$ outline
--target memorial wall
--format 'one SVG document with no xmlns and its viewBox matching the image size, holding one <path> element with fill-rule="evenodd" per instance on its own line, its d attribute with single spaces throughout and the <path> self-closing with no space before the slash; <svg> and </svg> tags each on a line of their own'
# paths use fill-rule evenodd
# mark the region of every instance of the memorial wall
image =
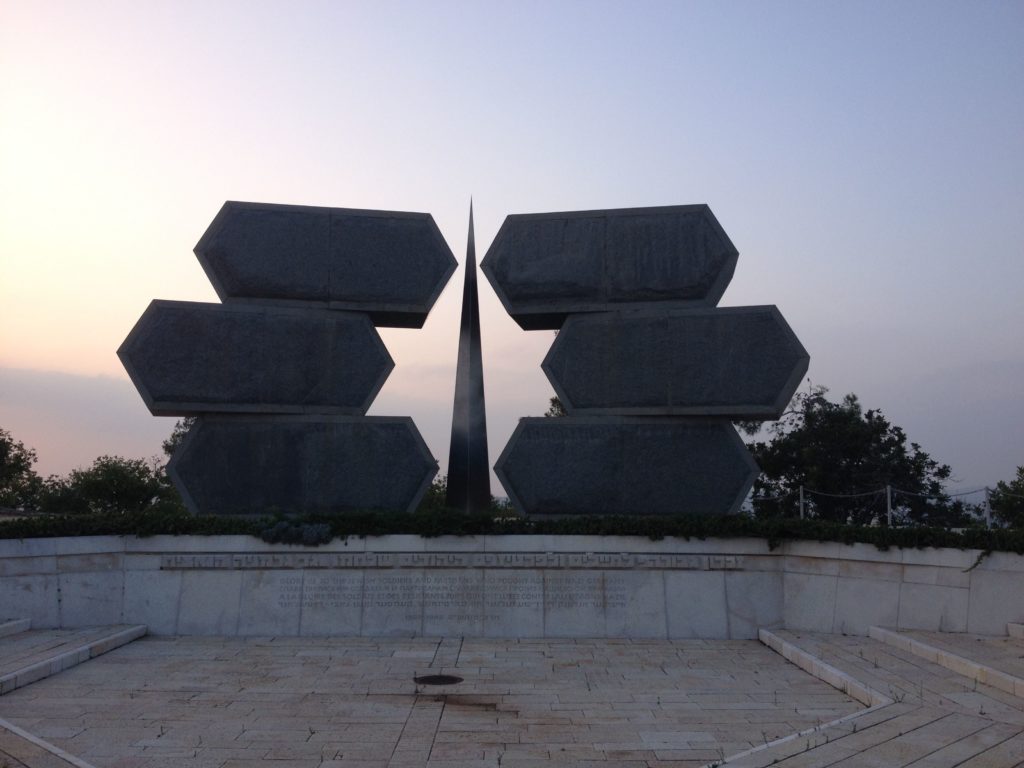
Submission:
<svg viewBox="0 0 1024 768">
<path fill-rule="evenodd" d="M 785 628 L 864 635 L 870 626 L 1004 634 L 1006 623 L 1024 619 L 1024 597 L 1012 589 L 1024 571 L 1024 556 L 956 550 L 877 550 L 872 546 L 793 541 L 771 551 L 763 540 L 653 541 L 639 537 L 546 536 L 440 537 L 392 536 L 336 541 L 321 547 L 271 545 L 242 536 L 102 537 L 0 540 L 0 618 L 31 618 L 34 627 L 75 627 L 101 624 L 142 623 L 154 634 L 395 636 L 706 638 L 756 638 L 758 628 Z"/>
</svg>

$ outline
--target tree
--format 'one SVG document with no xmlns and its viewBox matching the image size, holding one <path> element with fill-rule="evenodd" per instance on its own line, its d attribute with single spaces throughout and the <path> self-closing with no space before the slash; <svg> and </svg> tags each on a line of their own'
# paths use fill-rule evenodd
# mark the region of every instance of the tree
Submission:
<svg viewBox="0 0 1024 768">
<path fill-rule="evenodd" d="M 22 510 L 34 508 L 38 494 L 42 486 L 42 481 L 33 468 L 37 460 L 36 452 L 19 441 L 15 440 L 7 430 L 0 428 L 0 506 Z"/>
<path fill-rule="evenodd" d="M 437 511 L 446 509 L 447 505 L 447 475 L 442 475 L 438 474 L 432 481 L 418 507 L 418 512 Z"/>
<path fill-rule="evenodd" d="M 990 503 L 992 511 L 998 520 L 1012 527 L 1024 528 L 1024 466 L 1018 466 L 1016 472 L 1016 477 L 1008 482 L 1000 481 L 990 495 Z"/>
<path fill-rule="evenodd" d="M 160 465 L 156 462 L 147 462 L 141 459 L 128 459 L 116 456 L 99 456 L 88 469 L 75 469 L 65 477 L 51 476 L 47 480 L 39 498 L 40 511 L 52 513 L 75 514 L 141 511 L 162 502 L 180 504 L 176 492 L 168 483 Z"/>
<path fill-rule="evenodd" d="M 549 401 L 549 409 L 543 414 L 547 417 L 562 417 L 567 416 L 567 412 L 563 404 L 557 396 L 552 396 Z"/>
<path fill-rule="evenodd" d="M 754 442 L 749 447 L 762 472 L 754 486 L 754 510 L 760 516 L 798 516 L 800 487 L 807 489 L 805 512 L 811 517 L 860 524 L 886 521 L 885 486 L 892 487 L 894 520 L 923 524 L 966 524 L 972 521 L 965 505 L 951 502 L 942 485 L 951 473 L 950 467 L 933 460 L 916 442 L 908 445 L 905 430 L 890 423 L 879 410 L 864 410 L 855 394 L 847 394 L 839 403 L 828 400 L 826 387 L 811 387 L 806 393 L 797 393 L 783 417 L 768 428 L 771 440 Z"/>
<path fill-rule="evenodd" d="M 197 416 L 187 416 L 178 420 L 175 424 L 171 434 L 167 439 L 162 442 L 162 449 L 167 458 L 171 458 L 178 447 L 197 420 Z"/>
</svg>

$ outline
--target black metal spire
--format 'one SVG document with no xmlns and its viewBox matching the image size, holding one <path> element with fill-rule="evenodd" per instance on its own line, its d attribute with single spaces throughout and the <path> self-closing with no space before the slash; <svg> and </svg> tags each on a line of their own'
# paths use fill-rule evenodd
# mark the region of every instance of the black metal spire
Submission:
<svg viewBox="0 0 1024 768">
<path fill-rule="evenodd" d="M 471 512 L 485 511 L 489 507 L 491 499 L 481 347 L 472 200 L 471 199 L 464 287 L 458 354 L 447 484 L 447 506 Z"/>
</svg>

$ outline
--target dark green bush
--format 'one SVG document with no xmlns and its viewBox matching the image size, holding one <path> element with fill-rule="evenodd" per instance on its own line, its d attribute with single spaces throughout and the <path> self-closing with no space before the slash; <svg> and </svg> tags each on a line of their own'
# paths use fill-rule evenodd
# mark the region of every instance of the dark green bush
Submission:
<svg viewBox="0 0 1024 768">
<path fill-rule="evenodd" d="M 72 470 L 66 477 L 50 476 L 38 494 L 38 510 L 54 514 L 88 514 L 126 512 L 139 512 L 161 503 L 180 505 L 178 494 L 169 483 L 160 467 L 140 459 L 128 459 L 117 456 L 99 456 L 89 468 Z"/>
<path fill-rule="evenodd" d="M 445 509 L 426 509 L 409 515 L 368 511 L 271 518 L 239 518 L 190 515 L 176 503 L 163 501 L 139 512 L 108 512 L 67 515 L 39 515 L 0 522 L 0 538 L 19 538 L 103 535 L 198 535 L 241 534 L 259 537 L 269 542 L 317 545 L 337 537 L 412 534 L 426 537 L 513 534 L 604 535 L 641 536 L 656 540 L 671 537 L 694 539 L 751 537 L 765 539 L 772 549 L 786 541 L 804 540 L 870 543 L 883 550 L 893 547 L 905 548 L 946 547 L 1024 553 L 1024 529 L 993 529 L 973 528 L 962 531 L 918 526 L 901 528 L 854 526 L 815 520 L 783 519 L 758 520 L 744 516 L 716 517 L 583 517 L 532 520 L 516 516 L 496 516 L 492 513 L 472 515 Z"/>
</svg>

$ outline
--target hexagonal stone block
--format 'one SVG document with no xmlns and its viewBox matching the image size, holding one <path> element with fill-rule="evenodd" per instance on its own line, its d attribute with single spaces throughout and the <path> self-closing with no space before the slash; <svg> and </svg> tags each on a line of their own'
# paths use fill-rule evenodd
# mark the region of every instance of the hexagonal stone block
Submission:
<svg viewBox="0 0 1024 768">
<path fill-rule="evenodd" d="M 480 265 L 509 314 L 526 330 L 559 328 L 567 314 L 629 308 L 642 308 L 664 302 L 709 306 L 717 304 L 732 277 L 738 253 L 706 204 L 679 206 L 518 215 L 508 216 Z"/>
<path fill-rule="evenodd" d="M 153 300 L 117 353 L 151 412 L 156 415 L 181 415 L 208 412 L 240 412 L 364 414 L 395 365 L 366 314 L 319 309 L 217 304 Z"/>
<path fill-rule="evenodd" d="M 201 416 L 168 464 L 168 473 L 189 508 L 197 514 L 252 515 L 280 512 L 328 512 L 361 510 L 414 511 L 439 468 L 410 418 L 322 416 Z"/>
<path fill-rule="evenodd" d="M 732 426 L 727 421 L 630 417 L 569 417 L 557 418 L 522 418 L 494 469 L 516 507 L 528 515 L 662 515 L 685 514 L 716 515 L 736 513 L 753 484 L 758 468 Z"/>
<path fill-rule="evenodd" d="M 568 318 L 541 366 L 569 414 L 617 414 L 685 416 L 724 416 L 747 419 L 776 419 L 781 416 L 807 370 L 810 357 L 775 306 L 600 313 L 574 315 Z"/>
<path fill-rule="evenodd" d="M 420 327 L 457 265 L 454 257 L 430 214 L 282 205 L 230 201 L 225 204 L 194 249 L 197 256 L 222 301 L 276 300 L 297 303 L 317 303 L 335 308 L 369 313 L 376 326 Z"/>
</svg>

